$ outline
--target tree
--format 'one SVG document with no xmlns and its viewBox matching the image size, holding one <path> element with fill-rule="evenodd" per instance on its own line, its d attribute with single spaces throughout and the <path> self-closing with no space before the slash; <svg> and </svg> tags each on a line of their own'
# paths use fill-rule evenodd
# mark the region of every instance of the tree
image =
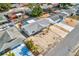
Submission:
<svg viewBox="0 0 79 59">
<path fill-rule="evenodd" d="M 36 3 L 29 3 L 27 6 L 32 9 L 34 8 L 32 7 L 36 5 Z"/>
<path fill-rule="evenodd" d="M 27 41 L 26 45 L 31 51 L 32 49 L 32 53 L 33 52 L 37 51 L 38 48 L 36 44 L 35 46 L 32 40 L 28 40 L 30 41 Z"/>
<path fill-rule="evenodd" d="M 38 46 L 34 44 L 32 40 L 30 40 L 25 43 L 28 49 L 30 49 L 34 55 L 38 55 L 39 54 L 38 49 L 39 47 Z"/>
<path fill-rule="evenodd" d="M 2 3 L 0 5 L 0 10 L 1 12 L 4 11 L 11 9 L 11 4 L 9 3 L 4 3 L 6 4 Z"/>
<path fill-rule="evenodd" d="M 13 52 L 9 51 L 9 52 L 5 54 L 8 56 L 15 56 L 15 54 Z"/>
<path fill-rule="evenodd" d="M 33 41 L 31 40 L 29 41 L 27 41 L 26 45 L 30 50 L 33 45 Z"/>
<path fill-rule="evenodd" d="M 39 4 L 37 5 L 33 8 L 31 16 L 35 17 L 39 16 L 43 13 L 43 9 L 41 8 Z"/>
</svg>

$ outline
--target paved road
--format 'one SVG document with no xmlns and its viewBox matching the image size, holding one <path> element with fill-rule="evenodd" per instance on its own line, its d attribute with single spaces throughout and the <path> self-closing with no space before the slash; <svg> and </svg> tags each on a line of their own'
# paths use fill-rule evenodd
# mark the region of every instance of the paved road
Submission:
<svg viewBox="0 0 79 59">
<path fill-rule="evenodd" d="M 69 55 L 70 50 L 76 45 L 79 43 L 79 23 L 74 30 L 68 34 L 64 40 L 60 43 L 53 49 L 52 49 L 49 51 L 47 51 L 49 52 L 44 55 L 48 56 L 65 56 Z"/>
</svg>

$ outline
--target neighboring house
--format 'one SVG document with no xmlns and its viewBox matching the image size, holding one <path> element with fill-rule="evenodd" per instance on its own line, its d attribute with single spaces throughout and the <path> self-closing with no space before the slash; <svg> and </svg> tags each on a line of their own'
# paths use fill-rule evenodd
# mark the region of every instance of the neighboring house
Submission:
<svg viewBox="0 0 79 59">
<path fill-rule="evenodd" d="M 32 9 L 31 9 L 27 7 L 25 10 L 25 13 L 29 15 L 32 13 Z"/>
<path fill-rule="evenodd" d="M 22 42 L 23 44 L 23 40 L 26 39 L 15 27 L 11 27 L 13 28 L 10 28 L 5 31 L 1 31 L 0 34 L 0 54 L 2 54 L 6 52 L 9 51 L 6 49 L 12 49 L 17 46 L 21 44 Z M 6 50 L 7 50 L 8 51 L 6 51 Z"/>
<path fill-rule="evenodd" d="M 70 8 L 72 9 L 63 10 L 60 12 L 68 15 L 66 16 L 70 16 L 74 15 L 75 12 L 74 9 Z"/>
<path fill-rule="evenodd" d="M 63 19 L 62 15 L 53 15 L 55 16 L 51 16 L 50 15 L 49 20 L 51 20 L 53 24 L 58 23 L 63 20 Z"/>
<path fill-rule="evenodd" d="M 8 15 L 14 13 L 15 14 L 21 12 L 22 12 L 24 15 L 26 11 L 29 12 L 31 10 L 27 7 L 18 7 L 20 8 L 15 8 L 11 9 L 5 13 L 8 14 Z"/>
<path fill-rule="evenodd" d="M 33 23 L 24 25 L 23 27 L 22 25 L 22 30 L 29 36 L 34 34 L 38 32 L 42 29 L 42 26 L 35 22 Z"/>
<path fill-rule="evenodd" d="M 19 4 L 14 3 L 10 6 L 13 8 L 17 8 L 17 5 Z"/>
<path fill-rule="evenodd" d="M 9 21 L 15 22 L 15 23 L 23 20 L 29 18 L 29 16 L 25 14 L 28 14 L 26 12 L 27 8 L 23 7 L 19 8 L 17 8 L 13 9 L 7 13 L 7 18 L 8 16 Z"/>
<path fill-rule="evenodd" d="M 67 15 L 63 13 L 58 13 L 60 14 L 56 14 L 61 18 L 66 18 L 67 16 Z"/>
<path fill-rule="evenodd" d="M 79 8 L 76 12 L 76 16 L 77 14 L 79 17 Z"/>
<path fill-rule="evenodd" d="M 48 5 L 47 4 L 43 4 L 42 6 L 41 4 L 41 8 L 46 9 L 48 8 Z"/>
<path fill-rule="evenodd" d="M 45 3 L 41 5 L 41 8 L 46 9 L 51 8 L 55 5 Z"/>
<path fill-rule="evenodd" d="M 37 21 L 34 19 L 27 19 L 29 20 L 26 19 L 22 21 L 22 25 L 26 25 L 32 23 Z"/>
<path fill-rule="evenodd" d="M 41 8 L 45 11 L 43 12 L 48 12 L 48 13 L 52 12 L 53 8 L 52 9 L 53 5 L 51 4 L 47 4 L 45 3 L 41 5 Z"/>
<path fill-rule="evenodd" d="M 49 25 L 54 23 L 50 23 L 52 22 L 48 19 L 50 18 L 44 18 L 46 19 L 40 19 L 35 22 L 27 24 L 21 27 L 24 32 L 29 36 L 34 34 L 40 31 L 44 28 L 49 26 Z"/>
<path fill-rule="evenodd" d="M 79 5 L 76 4 L 76 5 L 72 7 L 72 11 L 73 9 L 74 11 L 73 10 L 74 14 L 75 15 L 79 14 Z"/>
<path fill-rule="evenodd" d="M 75 5 L 74 7 L 73 5 L 73 8 L 78 9 L 79 7 L 79 5 Z"/>
<path fill-rule="evenodd" d="M 0 14 L 0 24 L 5 23 L 9 22 L 8 21 L 6 17 L 4 15 Z"/>
<path fill-rule="evenodd" d="M 36 22 L 44 28 L 45 27 L 47 27 L 51 24 L 54 24 L 48 19 L 50 18 L 44 18 L 43 20 L 41 19 Z"/>
</svg>

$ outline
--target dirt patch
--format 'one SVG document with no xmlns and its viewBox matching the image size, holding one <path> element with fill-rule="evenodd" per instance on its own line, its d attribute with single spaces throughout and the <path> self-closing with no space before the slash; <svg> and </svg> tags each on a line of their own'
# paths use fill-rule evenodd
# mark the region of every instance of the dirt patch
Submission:
<svg viewBox="0 0 79 59">
<path fill-rule="evenodd" d="M 77 25 L 77 20 L 72 18 L 67 18 L 63 21 L 68 25 L 74 27 Z"/>
</svg>

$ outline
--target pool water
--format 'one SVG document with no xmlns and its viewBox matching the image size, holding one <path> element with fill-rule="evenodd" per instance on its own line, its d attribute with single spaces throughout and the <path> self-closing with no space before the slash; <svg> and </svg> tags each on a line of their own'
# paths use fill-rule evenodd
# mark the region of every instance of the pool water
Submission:
<svg viewBox="0 0 79 59">
<path fill-rule="evenodd" d="M 30 50 L 23 44 L 21 44 L 21 45 L 11 51 L 17 56 L 32 56 L 34 55 L 30 52 L 32 51 L 28 51 Z"/>
<path fill-rule="evenodd" d="M 28 55 L 26 56 L 30 56 L 30 52 L 29 51 L 26 47 L 22 47 L 21 51 L 19 53 L 20 55 L 24 56 Z"/>
</svg>

